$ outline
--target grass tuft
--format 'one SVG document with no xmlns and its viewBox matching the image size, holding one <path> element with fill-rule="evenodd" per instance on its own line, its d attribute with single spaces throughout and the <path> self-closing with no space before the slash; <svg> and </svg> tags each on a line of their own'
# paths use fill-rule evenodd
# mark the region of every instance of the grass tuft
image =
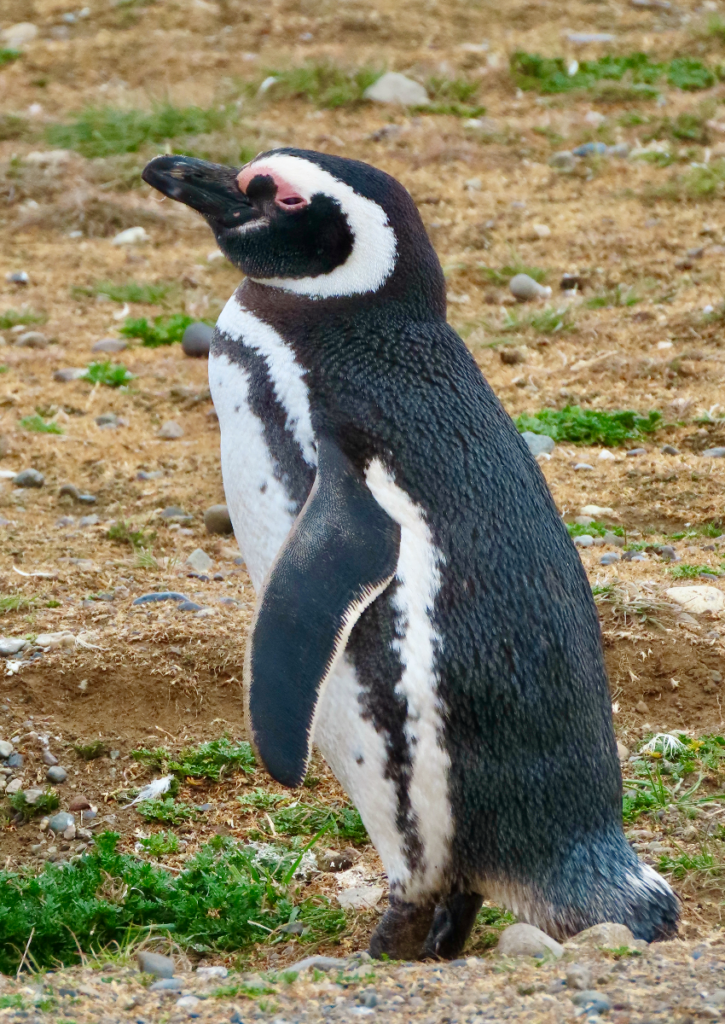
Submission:
<svg viewBox="0 0 725 1024">
<path fill-rule="evenodd" d="M 165 855 L 179 852 L 179 841 L 177 837 L 173 832 L 167 831 L 161 831 L 139 840 L 139 845 L 144 853 L 157 858 Z"/>
<path fill-rule="evenodd" d="M 47 318 L 44 314 L 40 314 L 29 310 L 14 311 L 12 308 L 0 314 L 0 330 L 8 330 L 16 326 L 36 324 L 44 323 Z"/>
<path fill-rule="evenodd" d="M 33 432 L 58 435 L 62 435 L 64 431 L 54 420 L 46 421 L 37 413 L 36 414 L 24 417 L 20 421 L 20 426 L 24 429 Z"/>
<path fill-rule="evenodd" d="M 58 795 L 51 790 L 46 790 L 33 804 L 29 804 L 26 799 L 24 792 L 21 791 L 10 796 L 9 801 L 11 807 L 16 813 L 20 813 L 25 820 L 29 821 L 35 816 L 41 814 L 48 814 L 58 809 L 60 803 Z"/>
<path fill-rule="evenodd" d="M 119 333 L 130 338 L 139 338 L 144 346 L 152 348 L 169 345 L 181 341 L 185 330 L 190 324 L 195 322 L 193 317 L 180 313 L 167 317 L 161 316 L 155 317 L 152 324 L 145 318 L 127 318 Z"/>
<path fill-rule="evenodd" d="M 647 184 L 640 197 L 647 203 L 653 203 L 659 201 L 682 202 L 694 202 L 711 201 L 721 198 L 725 192 L 725 161 L 718 160 L 706 165 L 694 166 L 690 168 L 683 174 L 677 175 L 661 185 Z"/>
<path fill-rule="evenodd" d="M 368 835 L 356 808 L 348 804 L 338 808 L 319 804 L 310 804 L 296 803 L 269 814 L 277 835 L 294 836 L 314 835 L 322 831 L 330 835 L 344 838 L 356 844 L 369 842 Z M 265 819 L 261 818 L 259 823 L 261 827 L 265 828 Z"/>
<path fill-rule="evenodd" d="M 23 595 L 16 594 L 14 595 L 8 595 L 0 597 L 0 614 L 8 614 L 6 613 L 27 609 L 33 606 L 34 602 L 34 598 L 29 598 Z"/>
<path fill-rule="evenodd" d="M 117 388 L 127 385 L 135 376 L 122 364 L 114 364 L 109 361 L 100 361 L 89 364 L 82 378 L 94 384 L 102 384 L 110 387 Z"/>
<path fill-rule="evenodd" d="M 73 297 L 78 298 L 85 296 L 105 296 L 112 301 L 119 303 L 154 304 L 161 304 L 173 286 L 168 283 L 140 283 L 132 281 L 121 284 L 108 281 L 99 281 L 89 288 L 76 286 L 72 289 Z"/>
<path fill-rule="evenodd" d="M 346 71 L 327 59 L 320 61 L 310 61 L 299 67 L 283 71 L 268 70 L 265 77 L 276 79 L 264 95 L 269 95 L 273 100 L 298 98 L 306 100 L 322 108 L 334 109 L 347 106 L 356 106 L 363 102 L 363 93 L 381 76 L 382 71 L 367 67 L 351 71 Z"/>
<path fill-rule="evenodd" d="M 666 572 L 675 579 L 690 579 L 697 578 L 703 573 L 707 573 L 715 575 L 722 575 L 718 570 L 706 565 L 687 564 L 683 563 L 667 567 Z"/>
<path fill-rule="evenodd" d="M 74 744 L 73 748 L 78 756 L 83 760 L 89 761 L 97 759 L 105 755 L 107 751 L 106 744 L 101 740 L 97 739 L 84 743 Z"/>
<path fill-rule="evenodd" d="M 132 751 L 131 757 L 152 769 L 166 773 L 172 773 L 180 777 L 205 778 L 218 782 L 226 774 L 239 770 L 251 773 L 256 762 L 250 744 L 246 742 L 235 743 L 224 737 L 194 747 L 184 748 L 176 758 L 162 746 L 153 750 L 143 748 Z"/>
<path fill-rule="evenodd" d="M 136 551 L 140 549 L 151 549 L 156 538 L 155 532 L 147 532 L 146 528 L 133 529 L 130 524 L 123 520 L 119 520 L 110 527 L 106 534 L 107 539 L 119 543 L 128 544 Z"/>
<path fill-rule="evenodd" d="M 632 288 L 623 287 L 620 283 L 613 288 L 594 296 L 587 300 L 586 305 L 588 309 L 595 309 L 619 307 L 630 307 L 636 304 L 640 301 L 639 297 L 635 294 Z"/>
<path fill-rule="evenodd" d="M 546 280 L 548 272 L 543 269 L 526 265 L 517 260 L 509 264 L 505 265 L 497 269 L 478 265 L 484 276 L 492 283 L 500 286 L 507 285 L 512 278 L 518 274 L 526 274 L 534 280 L 541 284 Z"/>
<path fill-rule="evenodd" d="M 11 48 L 0 48 L 0 67 L 2 67 L 13 62 L 21 57 L 21 51 Z"/>
<path fill-rule="evenodd" d="M 111 107 L 88 107 L 67 124 L 48 125 L 46 136 L 51 145 L 76 151 L 88 158 L 107 157 L 116 154 L 136 152 L 145 145 L 158 144 L 183 136 L 204 134 L 225 128 L 234 117 L 232 109 L 188 107 L 182 108 L 166 103 L 157 105 L 152 111 L 122 110 Z"/>
<path fill-rule="evenodd" d="M 142 801 L 136 805 L 136 809 L 143 819 L 147 821 L 156 821 L 174 825 L 178 825 L 198 817 L 198 812 L 194 806 L 184 801 L 176 801 L 173 796 Z"/>
<path fill-rule="evenodd" d="M 613 447 L 619 446 L 657 430 L 661 424 L 661 413 L 653 410 L 646 417 L 629 410 L 609 412 L 585 409 L 577 406 L 567 406 L 561 410 L 544 409 L 532 415 L 524 413 L 515 418 L 515 422 L 520 432 L 529 431 L 550 436 L 557 442 L 563 441 L 580 444 Z"/>
<path fill-rule="evenodd" d="M 595 89 L 601 83 L 617 83 L 630 87 L 635 96 L 653 97 L 659 84 L 665 84 L 689 91 L 710 88 L 718 80 L 715 72 L 699 61 L 686 57 L 676 58 L 669 63 L 653 63 L 645 53 L 634 53 L 627 56 L 607 56 L 591 61 L 581 61 L 572 75 L 564 58 L 547 58 L 517 50 L 510 60 L 511 73 L 519 88 L 549 94 Z M 615 90 L 619 99 L 621 90 Z"/>
</svg>

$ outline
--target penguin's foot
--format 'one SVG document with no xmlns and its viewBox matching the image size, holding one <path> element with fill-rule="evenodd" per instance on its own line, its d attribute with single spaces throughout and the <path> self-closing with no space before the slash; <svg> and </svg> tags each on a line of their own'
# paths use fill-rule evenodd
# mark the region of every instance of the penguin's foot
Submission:
<svg viewBox="0 0 725 1024">
<path fill-rule="evenodd" d="M 405 902 L 391 895 L 389 907 L 371 938 L 369 951 L 371 956 L 378 959 L 385 955 L 392 959 L 407 960 L 420 959 L 424 954 L 424 948 L 434 915 L 435 905 L 431 902 L 420 905 Z"/>
<path fill-rule="evenodd" d="M 483 902 L 483 897 L 475 893 L 465 894 L 458 893 L 450 895 L 445 902 L 436 907 L 431 928 L 425 941 L 424 954 L 425 958 L 446 959 L 454 959 L 460 955 L 473 926 L 478 912 Z"/>
</svg>

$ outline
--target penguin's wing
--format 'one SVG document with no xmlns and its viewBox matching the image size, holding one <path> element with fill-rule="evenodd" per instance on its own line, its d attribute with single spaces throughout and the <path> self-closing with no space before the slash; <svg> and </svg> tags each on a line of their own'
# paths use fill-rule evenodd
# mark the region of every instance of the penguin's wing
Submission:
<svg viewBox="0 0 725 1024">
<path fill-rule="evenodd" d="M 249 639 L 245 664 L 245 697 L 249 730 L 256 751 L 272 777 L 285 786 L 295 787 L 302 783 L 310 756 L 315 715 L 324 687 L 360 615 L 389 584 L 396 571 L 400 540 L 400 526 L 378 505 L 362 476 L 331 439 L 320 438 L 318 445 L 318 467 L 315 484 L 263 585 Z"/>
</svg>

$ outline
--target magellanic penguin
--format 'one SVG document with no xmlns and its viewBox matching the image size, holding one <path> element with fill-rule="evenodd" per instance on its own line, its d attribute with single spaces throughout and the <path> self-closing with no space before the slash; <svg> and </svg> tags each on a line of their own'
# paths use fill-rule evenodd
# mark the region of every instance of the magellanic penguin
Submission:
<svg viewBox="0 0 725 1024">
<path fill-rule="evenodd" d="M 587 578 L 537 464 L 458 335 L 447 325 L 444 276 L 412 198 L 394 178 L 361 162 L 309 151 L 279 149 L 260 155 L 240 170 L 179 156 L 158 156 L 143 171 L 148 184 L 204 214 L 224 254 L 246 277 L 218 318 L 209 364 L 210 385 L 221 428 L 222 471 L 230 516 L 259 601 L 248 644 L 245 686 L 250 734 L 264 766 L 284 786 L 300 786 L 314 742 L 359 810 L 390 880 L 390 905 L 371 940 L 371 953 L 405 959 L 458 956 L 485 896 L 559 939 L 604 921 L 625 923 L 639 940 L 663 939 L 677 931 L 678 901 L 664 879 L 639 860 L 622 833 L 622 787 L 597 615 Z"/>
</svg>

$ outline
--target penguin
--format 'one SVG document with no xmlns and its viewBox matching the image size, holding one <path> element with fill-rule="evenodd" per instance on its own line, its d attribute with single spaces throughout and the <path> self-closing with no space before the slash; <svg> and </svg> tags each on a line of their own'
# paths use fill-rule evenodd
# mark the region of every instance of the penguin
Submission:
<svg viewBox="0 0 725 1024">
<path fill-rule="evenodd" d="M 389 904 L 369 943 L 372 956 L 402 959 L 458 957 L 486 897 L 560 940 L 606 920 L 626 924 L 639 940 L 667 939 L 677 933 L 678 900 L 666 881 L 639 860 L 623 834 L 621 779 L 597 614 L 586 575 L 535 459 L 447 318 L 442 269 L 411 196 L 393 177 L 360 161 L 284 147 L 263 153 L 239 170 L 182 156 L 157 156 L 142 172 L 147 184 L 203 214 L 223 253 L 245 276 L 218 319 L 208 360 L 210 386 L 220 425 L 223 481 L 234 530 L 258 598 L 244 661 L 248 734 L 271 777 L 289 788 L 302 784 L 314 742 L 357 808 L 389 876 Z"/>
</svg>

